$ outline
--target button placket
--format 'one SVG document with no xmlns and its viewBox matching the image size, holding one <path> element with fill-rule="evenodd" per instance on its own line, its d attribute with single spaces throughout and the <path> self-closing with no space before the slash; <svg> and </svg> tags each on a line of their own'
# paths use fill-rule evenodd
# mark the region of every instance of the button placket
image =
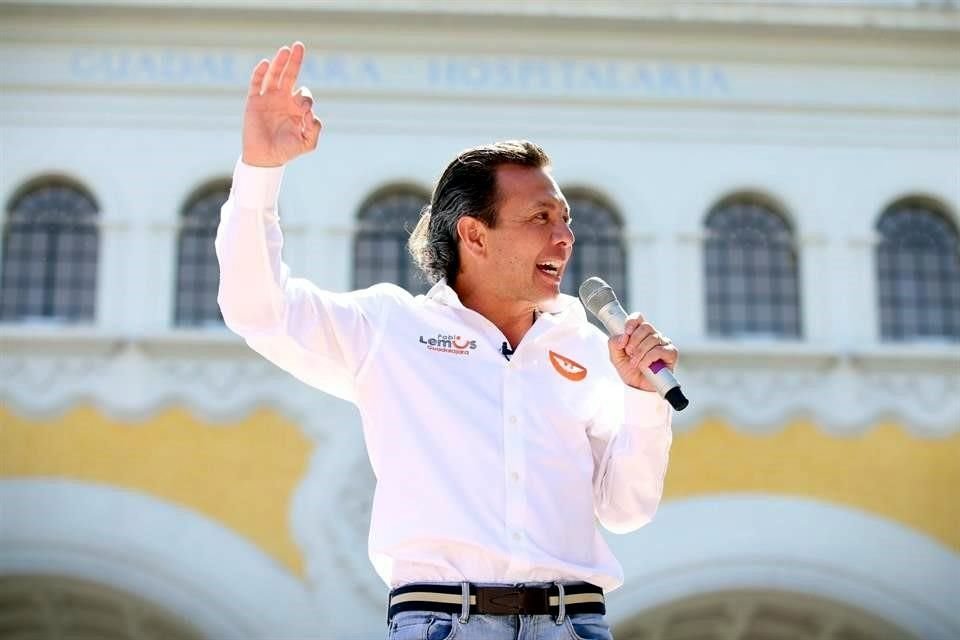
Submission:
<svg viewBox="0 0 960 640">
<path fill-rule="evenodd" d="M 504 476 L 506 492 L 505 517 L 505 532 L 507 536 L 507 543 L 511 551 L 511 567 L 518 567 L 527 564 L 525 523 L 527 502 L 526 489 L 523 482 L 524 473 L 524 444 L 521 405 L 522 395 L 517 387 L 515 368 L 519 363 L 515 361 L 506 367 L 506 373 L 503 378 L 504 446 Z"/>
</svg>

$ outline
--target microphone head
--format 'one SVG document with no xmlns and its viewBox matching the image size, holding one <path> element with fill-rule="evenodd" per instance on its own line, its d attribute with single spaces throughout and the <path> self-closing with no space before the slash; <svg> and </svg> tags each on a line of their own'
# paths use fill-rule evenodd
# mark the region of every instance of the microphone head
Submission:
<svg viewBox="0 0 960 640">
<path fill-rule="evenodd" d="M 617 301 L 617 297 L 612 288 L 605 281 L 598 277 L 590 277 L 582 283 L 579 289 L 579 296 L 583 304 L 592 314 L 597 315 L 599 311 L 612 302 Z"/>
</svg>

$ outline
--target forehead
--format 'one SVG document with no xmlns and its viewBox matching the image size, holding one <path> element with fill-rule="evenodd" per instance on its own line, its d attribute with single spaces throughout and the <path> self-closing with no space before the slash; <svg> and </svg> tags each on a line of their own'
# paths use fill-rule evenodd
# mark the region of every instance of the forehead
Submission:
<svg viewBox="0 0 960 640">
<path fill-rule="evenodd" d="M 565 207 L 566 202 L 558 185 L 546 168 L 528 167 L 520 165 L 502 165 L 497 168 L 497 188 L 500 201 L 504 204 L 510 203 L 520 205 L 527 201 L 551 201 Z"/>
</svg>

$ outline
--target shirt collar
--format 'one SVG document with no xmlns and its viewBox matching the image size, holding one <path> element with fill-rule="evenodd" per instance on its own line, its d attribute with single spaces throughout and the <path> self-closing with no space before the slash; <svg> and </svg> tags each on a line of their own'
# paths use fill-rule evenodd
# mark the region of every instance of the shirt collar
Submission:
<svg viewBox="0 0 960 640">
<path fill-rule="evenodd" d="M 561 293 L 552 301 L 543 304 L 538 310 L 538 314 L 550 317 L 559 322 L 571 321 L 576 322 L 586 322 L 586 315 L 583 307 L 578 298 Z M 441 279 L 426 293 L 426 298 L 449 307 L 465 309 L 456 291 L 448 285 L 445 279 Z"/>
</svg>

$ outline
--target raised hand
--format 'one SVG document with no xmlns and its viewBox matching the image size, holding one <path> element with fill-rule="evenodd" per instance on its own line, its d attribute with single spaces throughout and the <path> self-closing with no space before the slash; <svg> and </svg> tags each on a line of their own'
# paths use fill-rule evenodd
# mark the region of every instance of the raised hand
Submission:
<svg viewBox="0 0 960 640">
<path fill-rule="evenodd" d="M 308 89 L 293 90 L 302 64 L 305 49 L 303 43 L 295 42 L 292 46 L 280 48 L 272 60 L 262 59 L 254 69 L 251 78 L 243 122 L 242 158 L 245 163 L 256 166 L 271 167 L 281 166 L 299 156 L 316 148 L 322 124 L 312 111 L 313 99 Z"/>
</svg>

